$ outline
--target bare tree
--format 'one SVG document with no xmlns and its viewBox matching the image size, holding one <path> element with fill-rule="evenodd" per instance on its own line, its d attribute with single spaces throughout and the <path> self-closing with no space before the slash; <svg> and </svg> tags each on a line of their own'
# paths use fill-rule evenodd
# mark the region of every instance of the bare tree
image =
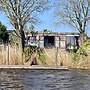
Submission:
<svg viewBox="0 0 90 90">
<path fill-rule="evenodd" d="M 0 0 L 0 9 L 2 9 L 10 21 L 10 22 L 14 27 L 19 38 L 19 42 L 18 40 L 20 48 L 24 47 L 23 46 L 24 32 L 23 30 L 25 25 L 29 22 L 30 23 L 34 23 L 38 21 L 36 20 L 38 20 L 36 16 L 37 16 L 37 13 L 42 12 L 47 9 L 48 0 Z"/>
<path fill-rule="evenodd" d="M 87 23 L 89 21 L 90 9 L 90 0 L 57 0 L 57 2 L 55 2 L 56 7 L 55 11 L 56 9 L 56 13 L 55 13 L 58 18 L 60 22 L 58 23 L 62 22 L 61 23 L 67 24 L 72 26 L 77 30 L 79 31 L 80 35 L 80 42 L 82 45 L 85 41 L 85 35 Z"/>
<path fill-rule="evenodd" d="M 21 37 L 20 32 L 21 31 L 22 31 L 24 27 L 28 22 L 32 22 L 33 23 L 37 21 L 36 15 L 37 17 L 37 12 L 41 12 L 45 10 L 46 8 L 47 0 L 0 0 L 1 6 L 8 18 L 9 18 L 10 22 L 14 27 L 16 29 L 17 35 Z"/>
</svg>

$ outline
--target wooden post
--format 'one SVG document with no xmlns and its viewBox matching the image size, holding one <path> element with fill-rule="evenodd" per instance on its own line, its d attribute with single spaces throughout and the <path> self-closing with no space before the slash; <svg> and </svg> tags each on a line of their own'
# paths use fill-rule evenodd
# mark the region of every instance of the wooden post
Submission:
<svg viewBox="0 0 90 90">
<path fill-rule="evenodd" d="M 6 65 L 10 64 L 9 63 L 9 45 L 7 43 L 6 50 Z"/>
<path fill-rule="evenodd" d="M 2 47 L 2 53 L 3 59 L 2 64 L 5 64 L 6 62 L 5 58 L 6 60 L 5 49 L 4 44 Z"/>
<path fill-rule="evenodd" d="M 55 63 L 57 67 L 58 57 L 58 47 L 56 47 L 55 58 Z"/>
</svg>

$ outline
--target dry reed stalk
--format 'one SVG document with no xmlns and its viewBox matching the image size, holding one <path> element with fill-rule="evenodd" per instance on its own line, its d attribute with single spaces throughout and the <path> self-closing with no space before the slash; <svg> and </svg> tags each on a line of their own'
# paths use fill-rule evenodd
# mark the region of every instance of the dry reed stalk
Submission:
<svg viewBox="0 0 90 90">
<path fill-rule="evenodd" d="M 55 59 L 56 55 L 56 49 L 54 48 L 50 49 L 45 49 L 44 52 L 45 50 L 46 62 L 49 66 L 50 65 L 55 66 L 57 64 L 57 66 L 72 66 L 73 64 L 72 63 L 72 59 L 70 54 L 69 56 L 69 53 L 64 50 L 58 49 L 57 59 L 57 63 L 56 60 L 55 61 L 56 57 Z"/>
<path fill-rule="evenodd" d="M 39 55 L 36 56 L 37 63 L 39 66 L 43 66 L 42 62 L 39 60 Z"/>
<path fill-rule="evenodd" d="M 66 51 L 62 51 L 61 53 L 63 60 L 63 65 L 66 66 L 72 66 L 72 58 L 70 54 L 68 54 L 70 53 Z"/>
<path fill-rule="evenodd" d="M 80 55 L 80 60 L 78 62 L 76 66 L 78 68 L 90 68 L 90 57 L 89 56 L 85 57 L 81 57 Z"/>
<path fill-rule="evenodd" d="M 23 53 L 22 59 L 24 60 L 22 60 L 24 64 L 26 61 L 25 57 L 25 53 Z"/>
<path fill-rule="evenodd" d="M 22 51 L 20 50 L 18 50 L 17 54 L 18 52 L 18 64 L 20 64 L 20 66 L 23 62 L 22 57 Z"/>
<path fill-rule="evenodd" d="M 22 61 L 25 60 L 25 57 L 23 56 L 24 59 L 22 60 L 20 60 L 22 56 L 22 52 L 18 50 L 21 50 L 16 46 L 10 46 L 9 44 L 9 51 L 8 49 L 9 56 L 8 54 L 9 63 L 10 65 L 21 64 L 22 64 Z M 0 64 L 4 64 L 5 66 L 6 62 L 6 50 L 3 45 L 0 51 Z"/>
<path fill-rule="evenodd" d="M 5 53 L 6 55 L 4 45 L 0 45 L 0 64 L 5 64 L 6 63 L 5 58 L 6 60 Z"/>
<path fill-rule="evenodd" d="M 6 55 L 4 45 L 2 48 L 1 54 L 2 52 L 1 56 L 2 54 L 2 64 L 6 64 Z"/>
<path fill-rule="evenodd" d="M 46 63 L 50 66 L 55 66 L 55 48 L 51 49 L 46 49 L 45 53 L 46 59 Z"/>
<path fill-rule="evenodd" d="M 11 46 L 10 55 L 10 64 L 17 64 L 21 65 L 23 62 L 24 60 L 25 62 L 25 55 L 22 55 L 22 53 L 21 49 L 20 49 L 16 46 L 12 47 Z"/>
<path fill-rule="evenodd" d="M 17 64 L 17 57 L 15 53 L 15 48 L 14 47 L 10 47 L 9 60 L 9 64 L 12 65 Z"/>
<path fill-rule="evenodd" d="M 2 51 L 0 51 L 0 64 L 1 66 L 3 62 L 3 58 Z"/>
</svg>

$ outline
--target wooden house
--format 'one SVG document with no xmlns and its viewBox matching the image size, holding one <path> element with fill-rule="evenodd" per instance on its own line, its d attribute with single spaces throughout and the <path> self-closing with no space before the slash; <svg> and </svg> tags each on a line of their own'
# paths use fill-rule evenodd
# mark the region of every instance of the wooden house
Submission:
<svg viewBox="0 0 90 90">
<path fill-rule="evenodd" d="M 32 34 L 27 35 L 28 39 L 28 42 L 27 43 L 31 45 L 36 45 L 37 47 L 46 48 L 57 47 L 63 49 L 71 49 L 75 48 L 73 47 L 78 48 L 78 41 L 79 33 L 67 33 L 53 32 L 49 33 L 51 32 L 37 32 L 39 33 L 33 36 L 32 35 Z"/>
</svg>

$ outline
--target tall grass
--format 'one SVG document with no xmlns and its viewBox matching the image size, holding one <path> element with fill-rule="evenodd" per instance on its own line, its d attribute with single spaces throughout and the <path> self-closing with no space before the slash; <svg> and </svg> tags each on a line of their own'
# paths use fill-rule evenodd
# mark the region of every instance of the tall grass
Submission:
<svg viewBox="0 0 90 90">
<path fill-rule="evenodd" d="M 69 53 L 64 50 L 62 50 L 59 48 L 56 56 L 56 48 L 49 49 L 45 49 L 44 47 L 43 51 L 44 50 L 42 54 L 41 52 L 41 56 L 39 58 L 40 61 L 43 62 L 41 61 L 45 62 L 45 65 L 50 66 L 72 66 L 72 59 L 69 54 Z"/>
<path fill-rule="evenodd" d="M 20 59 L 20 55 L 22 55 L 22 53 L 19 48 L 19 47 L 15 45 L 13 46 L 10 45 L 5 47 L 3 46 L 1 46 L 0 49 L 0 64 L 3 65 L 1 64 L 6 65 L 4 64 L 15 65 L 22 64 L 23 63 Z"/>
<path fill-rule="evenodd" d="M 90 39 L 88 39 L 77 51 L 76 53 L 73 53 L 72 57 L 73 55 L 74 66 L 80 68 L 90 68 Z"/>
</svg>

